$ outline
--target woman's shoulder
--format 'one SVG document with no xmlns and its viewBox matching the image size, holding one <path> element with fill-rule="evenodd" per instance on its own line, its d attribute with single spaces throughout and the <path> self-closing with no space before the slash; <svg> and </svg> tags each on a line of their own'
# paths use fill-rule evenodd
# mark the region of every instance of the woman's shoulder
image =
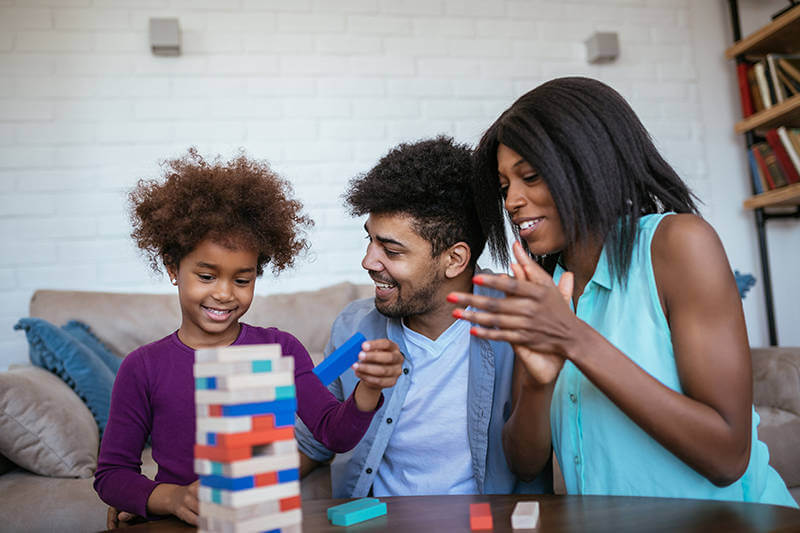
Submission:
<svg viewBox="0 0 800 533">
<path fill-rule="evenodd" d="M 714 251 L 721 249 L 721 242 L 716 232 L 708 222 L 698 215 L 687 213 L 680 213 L 662 217 L 654 233 L 651 247 L 655 258 L 656 254 L 669 262 L 692 262 L 696 258 L 701 258 Z"/>
</svg>

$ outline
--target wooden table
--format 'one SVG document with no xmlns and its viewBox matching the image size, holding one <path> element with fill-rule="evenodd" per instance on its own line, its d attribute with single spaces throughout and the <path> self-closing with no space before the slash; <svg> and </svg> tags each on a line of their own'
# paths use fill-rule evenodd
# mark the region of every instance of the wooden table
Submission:
<svg viewBox="0 0 800 533">
<path fill-rule="evenodd" d="M 495 532 L 506 531 L 569 532 L 655 532 L 659 531 L 682 532 L 704 532 L 715 531 L 734 532 L 773 531 L 800 532 L 800 510 L 777 506 L 745 503 L 663 498 L 597 496 L 508 495 L 420 496 L 379 498 L 387 503 L 388 515 L 345 528 L 331 525 L 326 518 L 326 508 L 348 500 L 311 500 L 303 502 L 303 532 L 365 532 L 389 531 L 394 533 L 469 532 L 469 503 L 487 502 L 491 504 Z M 516 501 L 536 500 L 540 502 L 540 523 L 538 530 L 511 530 L 510 517 Z M 133 526 L 139 531 L 161 532 L 190 531 L 195 529 L 175 519 Z"/>
</svg>

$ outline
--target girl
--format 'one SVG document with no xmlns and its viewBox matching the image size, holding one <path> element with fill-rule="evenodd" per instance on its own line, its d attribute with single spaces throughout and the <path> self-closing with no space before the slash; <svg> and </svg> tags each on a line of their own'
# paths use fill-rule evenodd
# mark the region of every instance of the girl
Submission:
<svg viewBox="0 0 800 533">
<path fill-rule="evenodd" d="M 155 271 L 163 263 L 173 285 L 177 286 L 182 319 L 179 329 L 168 337 L 139 348 L 123 359 L 113 388 L 109 422 L 102 441 L 94 486 L 103 501 L 121 511 L 120 520 L 171 514 L 196 525 L 198 480 L 193 470 L 193 445 L 195 438 L 195 416 L 193 366 L 195 349 L 233 345 L 279 343 L 284 353 L 294 356 L 298 415 L 324 445 L 338 452 L 348 451 L 360 441 L 382 401 L 382 388 L 393 386 L 402 368 L 402 355 L 379 341 L 364 343 L 361 361 L 354 367 L 360 383 L 349 398 L 341 404 L 312 372 L 313 363 L 304 347 L 292 335 L 274 328 L 257 328 L 239 321 L 252 303 L 255 281 L 269 262 L 275 274 L 292 265 L 296 254 L 307 246 L 300 231 L 313 223 L 300 212 L 302 205 L 290 197 L 290 186 L 271 171 L 266 163 L 248 160 L 243 154 L 227 163 L 206 162 L 192 149 L 185 157 L 169 162 L 164 181 L 140 181 L 130 195 L 135 242 L 148 256 Z M 140 455 L 149 436 L 152 444 L 152 455 L 159 468 L 154 482 L 140 474 Z M 110 510 L 110 521 L 117 515 L 114 509 Z"/>
<path fill-rule="evenodd" d="M 480 338 L 511 342 L 516 354 L 512 413 L 504 428 L 504 450 L 519 475 L 531 479 L 549 460 L 552 442 L 569 493 L 675 497 L 760 502 L 797 507 L 779 476 L 768 464 L 768 449 L 757 437 L 758 416 L 752 407 L 751 363 L 743 314 L 735 282 L 718 235 L 697 213 L 690 191 L 656 150 L 646 131 L 624 99 L 607 85 L 585 78 L 562 78 L 547 83 L 519 98 L 485 133 L 476 151 L 475 200 L 494 255 L 508 263 L 503 207 L 523 244 L 514 243 L 514 278 L 480 275 L 474 282 L 502 290 L 508 297 L 497 299 L 459 293 L 450 299 L 480 311 L 456 311 L 457 315 L 478 325 L 472 333 Z M 540 257 L 538 265 L 527 254 Z"/>
</svg>

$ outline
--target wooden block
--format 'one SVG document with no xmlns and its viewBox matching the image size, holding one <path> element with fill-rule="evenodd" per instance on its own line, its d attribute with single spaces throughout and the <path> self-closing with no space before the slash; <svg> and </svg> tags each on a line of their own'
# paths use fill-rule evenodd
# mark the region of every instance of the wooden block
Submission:
<svg viewBox="0 0 800 533">
<path fill-rule="evenodd" d="M 344 526 L 348 526 L 369 520 L 386 514 L 387 510 L 386 503 L 378 501 L 373 498 L 363 498 L 343 505 L 347 507 L 337 506 L 328 509 L 328 515 L 329 519 L 333 525 Z"/>
<path fill-rule="evenodd" d="M 201 349 L 195 351 L 195 363 L 212 362 L 225 362 L 248 361 L 278 359 L 283 356 L 280 344 L 262 344 L 260 345 L 239 345 L 216 348 Z"/>
<path fill-rule="evenodd" d="M 274 413 L 283 413 L 288 412 L 295 413 L 297 405 L 296 398 L 284 398 L 266 402 L 257 402 L 223 405 L 225 404 L 208 404 L 200 402 L 196 402 L 196 413 L 197 417 L 242 416 L 250 416 Z"/>
<path fill-rule="evenodd" d="M 539 517 L 539 502 L 535 501 L 525 501 L 516 503 L 511 518 L 512 529 L 533 529 L 538 527 Z"/>
<path fill-rule="evenodd" d="M 334 381 L 337 377 L 350 368 L 352 364 L 358 360 L 358 354 L 361 350 L 361 344 L 367 340 L 362 333 L 357 332 L 343 344 L 321 362 L 313 371 L 319 378 L 326 387 Z"/>
<path fill-rule="evenodd" d="M 294 449 L 287 453 L 276 455 L 267 455 L 239 461 L 229 462 L 218 462 L 202 459 L 197 459 L 194 461 L 195 471 L 198 475 L 209 475 L 214 474 L 229 477 L 241 477 L 249 475 L 253 475 L 264 472 L 269 472 L 299 468 L 300 462 L 299 454 Z"/>
<path fill-rule="evenodd" d="M 266 386 L 263 388 L 246 388 L 235 390 L 203 389 L 195 389 L 195 402 L 198 404 L 241 404 L 259 402 L 271 402 L 277 400 L 291 398 L 295 398 L 296 394 L 294 383 L 292 378 L 291 382 L 280 386 Z"/>
<path fill-rule="evenodd" d="M 267 530 L 271 531 L 278 530 L 282 531 L 286 528 L 300 524 L 302 520 L 302 513 L 301 509 L 294 509 L 289 511 L 260 516 L 237 522 L 224 520 L 218 518 L 198 516 L 198 526 L 204 530 L 215 531 L 223 533 L 257 533 Z"/>
<path fill-rule="evenodd" d="M 299 481 L 299 471 L 296 467 L 288 469 L 238 477 L 228 477 L 216 474 L 204 475 L 199 476 L 201 486 L 205 486 L 218 489 L 234 491 L 240 491 L 281 483 L 295 481 Z"/>
<path fill-rule="evenodd" d="M 293 496 L 299 494 L 299 481 L 293 481 L 291 482 L 274 484 L 241 491 L 231 491 L 222 489 L 218 489 L 201 485 L 198 489 L 198 500 L 215 503 L 225 506 L 237 508 L 244 507 L 270 500 L 277 500 Z"/>
<path fill-rule="evenodd" d="M 231 434 L 293 426 L 295 421 L 295 416 L 293 412 L 283 412 L 279 413 L 252 416 L 232 417 L 198 417 L 196 420 L 196 442 L 203 444 L 207 443 L 208 433 L 222 433 Z"/>
<path fill-rule="evenodd" d="M 299 484 L 297 484 L 297 493 L 293 495 L 268 500 L 243 507 L 237 508 L 229 507 L 211 502 L 203 501 L 199 501 L 199 514 L 203 516 L 211 517 L 229 521 L 241 521 L 256 517 L 290 510 L 301 507 L 301 498 L 299 492 Z"/>
<path fill-rule="evenodd" d="M 238 374 L 280 372 L 294 372 L 294 358 L 290 356 L 286 356 L 278 359 L 267 359 L 247 361 L 221 362 L 223 363 L 211 362 L 196 362 L 193 367 L 193 375 L 196 377 L 217 377 Z"/>
<path fill-rule="evenodd" d="M 489 530 L 493 529 L 493 524 L 490 503 L 474 503 L 470 505 L 470 526 L 472 530 Z"/>
<path fill-rule="evenodd" d="M 238 448 L 246 446 L 255 446 L 267 444 L 274 441 L 285 440 L 294 438 L 294 426 L 285 426 L 287 427 L 265 429 L 242 433 L 227 434 L 223 433 L 211 433 L 212 438 L 206 444 L 218 447 L 231 448 Z"/>
</svg>

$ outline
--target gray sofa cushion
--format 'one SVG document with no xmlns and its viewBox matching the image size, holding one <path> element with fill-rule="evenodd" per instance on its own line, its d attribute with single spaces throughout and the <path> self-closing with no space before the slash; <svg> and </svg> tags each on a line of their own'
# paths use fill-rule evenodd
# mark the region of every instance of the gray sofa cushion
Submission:
<svg viewBox="0 0 800 533">
<path fill-rule="evenodd" d="M 58 377 L 42 369 L 32 366 L 15 368 L 0 374 L 0 453 L 21 467 L 43 476 L 64 477 L 91 477 L 96 466 L 99 441 L 98 428 L 91 414 L 78 396 Z"/>
</svg>

